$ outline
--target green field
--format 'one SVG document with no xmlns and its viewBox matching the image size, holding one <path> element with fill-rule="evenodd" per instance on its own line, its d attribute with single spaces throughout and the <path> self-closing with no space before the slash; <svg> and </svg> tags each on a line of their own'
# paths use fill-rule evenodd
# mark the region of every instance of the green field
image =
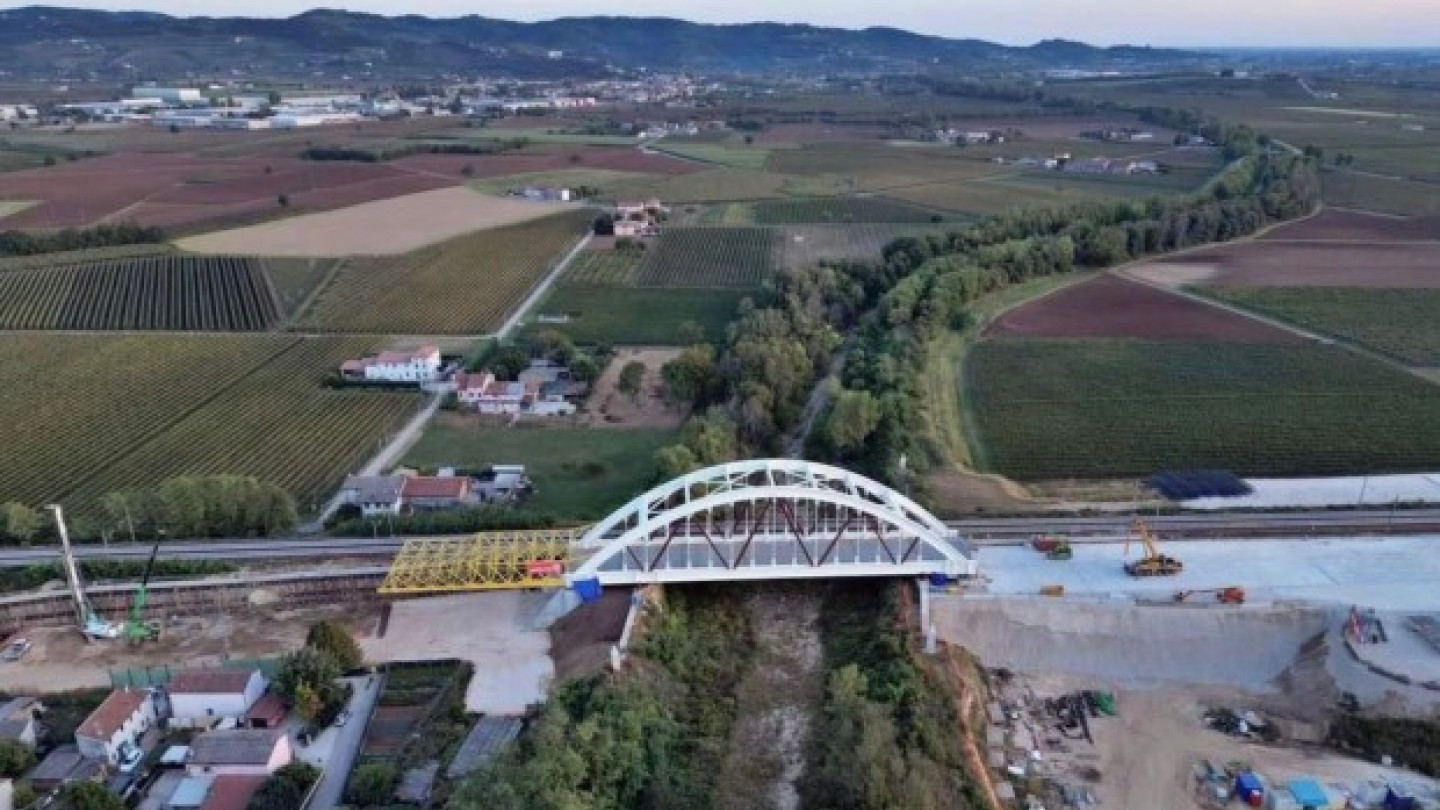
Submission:
<svg viewBox="0 0 1440 810">
<path fill-rule="evenodd" d="M 590 211 L 578 210 L 520 224 L 472 233 L 398 257 L 349 260 L 334 274 L 296 321 L 296 327 L 319 331 L 394 334 L 474 334 L 496 330 L 546 274 L 581 237 L 593 217 Z"/>
<path fill-rule="evenodd" d="M 667 139 L 652 147 L 657 151 L 677 156 L 681 158 L 735 168 L 763 170 L 772 151 L 763 147 L 696 142 Z"/>
<path fill-rule="evenodd" d="M 1431 470 L 1440 454 L 1440 389 L 1417 378 L 1337 347 L 1095 341 L 1005 341 L 979 343 L 965 360 L 965 400 L 973 412 L 981 435 L 969 437 L 982 468 L 1023 480 L 1146 476 L 1163 470 L 1228 469 L 1243 475 L 1328 475 Z"/>
<path fill-rule="evenodd" d="M 650 179 L 616 183 L 611 190 L 618 198 L 635 199 L 657 197 L 669 204 L 739 201 L 784 197 L 787 178 L 776 174 L 748 169 L 717 168 L 708 171 Z"/>
<path fill-rule="evenodd" d="M 0 273 L 0 328 L 15 330 L 63 329 L 68 330 L 240 331 L 266 331 L 280 323 L 282 311 L 260 261 L 242 257 L 170 255 L 121 259 Z"/>
<path fill-rule="evenodd" d="M 567 334 L 576 342 L 590 344 L 601 343 L 635 345 L 678 345 L 682 343 L 681 324 L 694 321 L 704 329 L 708 340 L 718 342 L 724 339 L 727 326 L 735 317 L 740 301 L 754 291 L 737 289 L 644 288 L 572 282 L 558 284 L 537 311 L 547 315 L 569 314 L 570 322 L 557 324 L 532 322 L 526 331 L 555 330 Z"/>
<path fill-rule="evenodd" d="M 1296 288 L 1242 288 L 1220 287 L 1199 289 L 1203 294 L 1366 347 L 1410 365 L 1432 367 L 1440 366 L 1440 289 L 1383 289 L 1318 287 Z"/>
<path fill-rule="evenodd" d="M 1376 177 L 1341 171 L 1326 171 L 1322 176 L 1323 194 L 1326 205 L 1410 216 L 1440 214 L 1440 184 Z"/>
<path fill-rule="evenodd" d="M 287 315 L 294 315 L 307 298 L 345 260 L 322 258 L 268 258 L 261 260 L 281 305 Z"/>
<path fill-rule="evenodd" d="M 83 513 L 99 497 L 113 490 L 148 487 L 179 474 L 229 473 L 252 475 L 290 490 L 305 511 L 329 493 L 344 474 L 373 452 L 376 440 L 394 430 L 414 411 L 421 399 L 414 394 L 330 391 L 321 384 L 342 360 L 376 349 L 368 339 L 304 339 L 288 336 L 148 335 L 124 337 L 28 334 L 8 336 L 0 348 L 0 446 L 5 446 L 7 463 L 0 471 L 0 498 L 38 506 L 58 499 Z"/>
<path fill-rule="evenodd" d="M 557 187 L 574 188 L 578 186 L 587 186 L 598 189 L 603 196 L 614 196 L 611 189 L 628 184 L 634 185 L 657 181 L 662 177 L 655 174 L 598 169 L 577 168 L 543 172 L 534 172 L 499 176 L 472 181 L 469 186 L 481 192 L 496 195 L 503 195 L 513 190 L 528 187 Z"/>
<path fill-rule="evenodd" d="M 884 247 L 896 238 L 945 233 L 946 229 L 961 227 L 959 222 L 948 225 L 902 225 L 867 223 L 848 225 L 793 225 L 777 229 L 781 239 L 781 265 L 790 270 L 814 265 L 824 261 L 855 260 L 873 259 L 880 256 Z"/>
<path fill-rule="evenodd" d="M 564 521 L 598 520 L 654 483 L 654 466 L 650 459 L 658 449 L 676 440 L 671 431 L 534 427 L 507 428 L 478 426 L 462 417 L 444 416 L 431 425 L 402 461 L 404 465 L 429 469 L 444 466 L 475 468 L 496 464 L 524 464 L 538 491 L 527 505 L 527 509 L 550 514 Z"/>
<path fill-rule="evenodd" d="M 752 205 L 754 223 L 760 225 L 784 225 L 874 223 L 916 224 L 933 222 L 945 218 L 933 211 L 880 198 L 860 197 L 856 198 L 836 198 L 758 202 Z"/>
<path fill-rule="evenodd" d="M 613 286 L 634 286 L 636 281 L 636 271 L 645 254 L 638 250 L 586 250 L 577 255 L 568 268 L 564 278 L 567 283 L 610 285 Z"/>
<path fill-rule="evenodd" d="M 699 287 L 756 288 L 776 272 L 779 260 L 780 239 L 774 229 L 716 227 L 711 228 L 668 228 L 654 245 L 649 248 L 637 272 L 636 284 L 649 287 Z"/>
</svg>

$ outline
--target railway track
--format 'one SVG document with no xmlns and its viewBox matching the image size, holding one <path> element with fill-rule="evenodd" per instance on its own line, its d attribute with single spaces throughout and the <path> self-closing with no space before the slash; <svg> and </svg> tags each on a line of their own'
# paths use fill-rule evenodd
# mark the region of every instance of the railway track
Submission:
<svg viewBox="0 0 1440 810">
<path fill-rule="evenodd" d="M 1377 534 L 1440 534 L 1440 509 L 1413 510 L 1320 511 L 1275 513 L 1157 515 L 1144 518 L 1161 536 L 1200 539 L 1217 539 L 1346 536 Z M 160 557 L 175 560 L 222 560 L 240 563 L 261 561 L 379 557 L 392 557 L 404 543 L 404 537 L 351 537 L 343 538 L 282 538 L 267 540 L 170 542 L 162 546 Z M 1036 534 L 1048 533 L 1100 539 L 1122 537 L 1128 532 L 1132 515 L 1038 518 L 993 518 L 950 521 L 946 523 L 974 543 L 999 543 L 1027 539 Z M 148 543 L 111 543 L 107 545 L 77 545 L 76 552 L 81 559 L 145 561 L 151 548 Z M 0 567 L 18 567 L 56 562 L 59 548 L 47 547 L 0 550 Z"/>
</svg>

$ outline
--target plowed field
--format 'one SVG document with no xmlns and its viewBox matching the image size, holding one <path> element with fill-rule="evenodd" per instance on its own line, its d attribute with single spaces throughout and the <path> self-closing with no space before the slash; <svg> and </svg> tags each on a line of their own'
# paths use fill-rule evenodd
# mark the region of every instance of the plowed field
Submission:
<svg viewBox="0 0 1440 810">
<path fill-rule="evenodd" d="M 1166 341 L 1215 341 L 1245 343 L 1295 343 L 1303 340 L 1297 335 L 1227 311 L 1112 275 L 1103 275 L 1092 280 L 1074 285 L 1003 315 L 986 332 L 991 337 L 1056 338 L 1125 338 Z"/>
</svg>

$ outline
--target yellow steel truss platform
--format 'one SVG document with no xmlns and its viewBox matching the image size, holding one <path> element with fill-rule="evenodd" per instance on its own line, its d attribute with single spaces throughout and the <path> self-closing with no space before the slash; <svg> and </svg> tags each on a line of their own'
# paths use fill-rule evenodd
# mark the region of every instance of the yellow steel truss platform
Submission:
<svg viewBox="0 0 1440 810">
<path fill-rule="evenodd" d="M 570 560 L 572 548 L 584 533 L 586 527 L 556 529 L 486 532 L 462 539 L 416 539 L 406 541 L 378 590 L 381 595 L 412 595 L 450 592 L 562 587 L 564 567 Z"/>
</svg>

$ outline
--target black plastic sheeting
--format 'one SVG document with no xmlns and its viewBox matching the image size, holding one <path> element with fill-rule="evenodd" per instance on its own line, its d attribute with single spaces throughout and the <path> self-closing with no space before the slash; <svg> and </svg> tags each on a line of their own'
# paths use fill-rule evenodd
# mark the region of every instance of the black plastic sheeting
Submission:
<svg viewBox="0 0 1440 810">
<path fill-rule="evenodd" d="M 1151 476 L 1147 482 L 1148 487 L 1158 492 L 1169 500 L 1182 501 L 1198 498 L 1215 497 L 1238 497 L 1250 494 L 1253 490 L 1251 486 L 1230 471 L 1188 471 L 1186 472 L 1164 472 Z"/>
</svg>

